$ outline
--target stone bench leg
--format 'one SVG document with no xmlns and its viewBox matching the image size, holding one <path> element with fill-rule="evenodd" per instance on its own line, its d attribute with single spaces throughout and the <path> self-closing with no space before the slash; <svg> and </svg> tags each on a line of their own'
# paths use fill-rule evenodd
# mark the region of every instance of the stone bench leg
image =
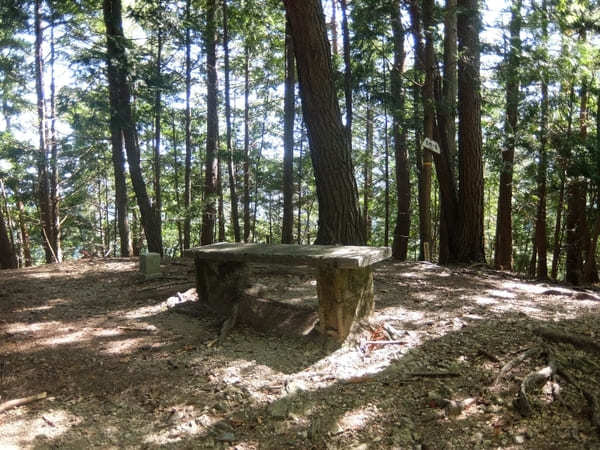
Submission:
<svg viewBox="0 0 600 450">
<path fill-rule="evenodd" d="M 347 269 L 319 268 L 317 276 L 317 289 L 319 301 L 319 309 L 320 329 L 321 333 L 333 336 L 340 342 L 347 337 L 354 321 L 371 314 L 374 308 L 373 274 L 370 267 L 358 269 Z"/>
<path fill-rule="evenodd" d="M 248 278 L 246 265 L 242 263 L 231 262 L 217 263 L 195 258 L 197 290 L 199 301 L 203 302 L 219 316 L 230 317 L 236 310 L 234 307 L 241 301 L 243 291 L 246 287 Z"/>
</svg>

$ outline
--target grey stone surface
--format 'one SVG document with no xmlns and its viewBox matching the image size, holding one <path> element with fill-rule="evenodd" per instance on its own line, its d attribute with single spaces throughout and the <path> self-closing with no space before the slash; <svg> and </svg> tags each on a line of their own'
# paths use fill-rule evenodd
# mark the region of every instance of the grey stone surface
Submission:
<svg viewBox="0 0 600 450">
<path fill-rule="evenodd" d="M 160 266 L 161 258 L 159 253 L 154 253 L 150 252 L 140 256 L 140 272 L 146 276 L 147 278 L 157 276 L 160 272 Z"/>
</svg>

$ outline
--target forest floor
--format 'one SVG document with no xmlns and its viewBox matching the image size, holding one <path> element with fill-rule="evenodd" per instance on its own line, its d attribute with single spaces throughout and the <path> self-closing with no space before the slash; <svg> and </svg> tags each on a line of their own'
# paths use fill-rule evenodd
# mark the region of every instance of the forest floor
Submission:
<svg viewBox="0 0 600 450">
<path fill-rule="evenodd" d="M 373 448 L 430 449 L 502 448 L 567 449 L 600 448 L 600 293 L 593 288 L 578 290 L 559 285 L 534 283 L 484 268 L 448 268 L 426 263 L 383 262 L 375 266 L 376 311 L 369 322 L 343 346 L 337 348 L 313 333 L 296 337 L 292 326 L 287 336 L 270 335 L 242 325 L 236 326 L 220 347 L 215 341 L 219 331 L 219 320 L 198 308 L 192 264 L 182 261 L 162 265 L 162 277 L 144 282 L 134 259 L 97 259 L 0 272 L 0 449 L 160 448 L 369 449 Z M 310 270 L 257 265 L 254 270 L 262 295 L 315 307 L 316 293 Z M 8 402 L 38 395 L 18 407 Z M 526 394 L 517 394 L 525 381 Z"/>
</svg>

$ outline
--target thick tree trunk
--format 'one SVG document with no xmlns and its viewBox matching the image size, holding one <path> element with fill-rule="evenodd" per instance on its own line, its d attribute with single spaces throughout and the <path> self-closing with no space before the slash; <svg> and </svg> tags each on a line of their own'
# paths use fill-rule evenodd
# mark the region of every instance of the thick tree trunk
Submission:
<svg viewBox="0 0 600 450">
<path fill-rule="evenodd" d="M 386 70 L 387 66 L 387 63 L 383 57 L 383 88 L 384 100 L 383 102 L 384 112 L 384 187 L 384 246 L 389 246 L 390 211 L 390 190 L 389 167 L 389 161 L 390 157 L 389 148 L 389 137 L 388 114 L 387 76 Z"/>
<path fill-rule="evenodd" d="M 218 126 L 217 105 L 217 84 L 216 61 L 216 25 L 215 21 L 216 7 L 216 0 L 209 0 L 207 7 L 205 45 L 206 51 L 207 89 L 207 127 L 204 196 L 204 207 L 201 240 L 201 245 L 207 245 L 214 242 L 214 231 L 217 215 L 217 201 L 218 191 L 217 178 L 218 174 L 217 147 Z"/>
<path fill-rule="evenodd" d="M 461 222 L 460 246 L 458 250 L 458 262 L 485 262 L 483 227 L 483 174 L 480 100 L 480 49 L 479 40 L 480 20 L 477 0 L 460 0 L 456 3 L 458 8 L 457 21 L 459 59 L 458 64 L 458 105 L 459 127 L 459 211 Z"/>
<path fill-rule="evenodd" d="M 222 165 L 221 161 L 220 154 L 217 149 L 217 182 L 218 204 L 218 234 L 217 241 L 222 242 L 226 240 L 225 231 L 224 201 L 223 195 L 222 172 Z"/>
<path fill-rule="evenodd" d="M 337 57 L 339 53 L 338 50 L 338 38 L 337 21 L 336 2 L 339 0 L 331 0 L 331 32 L 332 54 L 335 57 Z"/>
<path fill-rule="evenodd" d="M 568 204 L 566 221 L 567 233 L 567 243 L 566 266 L 565 280 L 570 283 L 577 285 L 583 281 L 583 263 L 582 254 L 586 242 L 582 227 L 583 221 L 585 221 L 585 200 L 586 184 L 583 179 L 578 178 L 569 182 L 567 189 L 567 200 Z"/>
<path fill-rule="evenodd" d="M 185 89 L 186 93 L 185 102 L 185 157 L 184 180 L 184 215 L 183 238 L 183 245 L 184 249 L 190 248 L 191 240 L 191 213 L 190 209 L 192 196 L 191 187 L 191 163 L 192 155 L 191 132 L 191 73 L 192 69 L 191 58 L 191 29 L 190 16 L 191 0 L 186 0 L 186 7 L 185 12 L 186 20 L 185 43 Z"/>
<path fill-rule="evenodd" d="M 250 51 L 247 43 L 244 48 L 244 150 L 243 173 L 243 204 L 244 221 L 243 238 L 244 242 L 248 242 L 251 230 L 250 211 L 250 164 L 249 145 L 250 141 L 249 128 L 249 63 Z"/>
<path fill-rule="evenodd" d="M 223 0 L 222 4 L 223 22 L 223 37 L 224 59 L 224 78 L 226 130 L 227 162 L 231 210 L 231 220 L 234 233 L 234 238 L 235 242 L 241 242 L 241 237 L 238 207 L 238 199 L 236 183 L 236 172 L 233 160 L 232 133 L 230 91 L 230 72 L 229 49 L 228 19 L 227 0 Z"/>
<path fill-rule="evenodd" d="M 0 206 L 0 269 L 4 269 L 17 268 L 17 260 L 15 251 L 10 239 L 8 230 L 6 224 L 6 220 L 3 211 L 3 207 Z"/>
<path fill-rule="evenodd" d="M 104 21 L 106 26 L 107 46 L 107 59 L 111 112 L 111 122 L 115 120 L 114 126 L 119 125 L 123 133 L 127 155 L 129 169 L 133 187 L 141 215 L 141 220 L 145 233 L 149 251 L 162 254 L 162 239 L 160 226 L 157 222 L 147 191 L 140 164 L 140 151 L 137 139 L 137 131 L 133 119 L 130 100 L 130 87 L 127 79 L 129 66 L 125 51 L 125 39 L 123 34 L 121 4 L 121 0 L 103 0 Z"/>
<path fill-rule="evenodd" d="M 46 121 L 45 100 L 43 76 L 43 63 L 42 44 L 43 40 L 42 17 L 42 0 L 35 0 L 34 22 L 35 32 L 35 71 L 37 102 L 38 128 L 39 138 L 39 151 L 37 163 L 38 169 L 38 190 L 39 208 L 41 219 L 41 237 L 45 254 L 45 260 L 47 264 L 55 261 L 52 245 L 53 240 L 52 235 L 53 225 L 50 192 L 50 182 L 48 170 L 47 127 Z"/>
<path fill-rule="evenodd" d="M 283 169 L 283 212 L 282 235 L 282 243 L 292 243 L 293 239 L 293 193 L 294 189 L 293 170 L 294 133 L 295 111 L 295 78 L 296 71 L 292 38 L 289 28 L 289 24 L 286 23 L 285 52 L 286 61 L 284 95 L 284 133 L 283 142 L 284 146 Z"/>
<path fill-rule="evenodd" d="M 518 119 L 520 82 L 519 78 L 521 45 L 520 33 L 521 29 L 521 0 L 513 0 L 511 7 L 511 12 L 509 49 L 507 57 L 506 110 L 505 135 L 504 147 L 502 151 L 502 159 L 503 163 L 500 175 L 496 229 L 495 256 L 495 267 L 502 270 L 512 270 L 512 188 L 514 156 L 518 131 Z"/>
<path fill-rule="evenodd" d="M 396 221 L 392 246 L 393 258 L 406 261 L 410 228 L 410 202 L 411 198 L 409 168 L 406 140 L 405 111 L 405 93 L 403 85 L 403 75 L 405 54 L 404 47 L 404 31 L 401 19 L 400 0 L 394 0 L 391 13 L 391 21 L 393 36 L 394 58 L 394 65 L 390 75 L 393 120 L 392 129 L 394 145 L 395 169 L 397 202 Z"/>
<path fill-rule="evenodd" d="M 319 204 L 319 223 L 316 244 L 365 244 L 364 227 L 358 204 L 358 194 L 351 156 L 348 132 L 343 127 L 333 79 L 330 48 L 327 38 L 321 2 L 317 0 L 309 0 L 301 2 L 293 0 L 285 0 L 294 46 L 298 70 L 304 119 L 307 126 Z"/>
</svg>

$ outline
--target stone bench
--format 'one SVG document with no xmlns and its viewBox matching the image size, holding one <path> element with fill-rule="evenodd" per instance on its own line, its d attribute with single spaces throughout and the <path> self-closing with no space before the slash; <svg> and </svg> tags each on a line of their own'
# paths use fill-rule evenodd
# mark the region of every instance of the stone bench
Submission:
<svg viewBox="0 0 600 450">
<path fill-rule="evenodd" d="M 318 315 L 320 332 L 341 341 L 346 338 L 354 321 L 372 313 L 374 306 L 373 277 L 371 266 L 375 263 L 390 257 L 391 251 L 389 247 L 301 245 L 287 244 L 259 244 L 219 243 L 186 250 L 184 255 L 195 259 L 198 298 L 218 315 L 229 317 L 235 322 L 238 310 L 237 306 L 248 283 L 248 263 L 278 264 L 298 266 L 308 265 L 317 268 L 317 291 L 319 303 Z"/>
</svg>

